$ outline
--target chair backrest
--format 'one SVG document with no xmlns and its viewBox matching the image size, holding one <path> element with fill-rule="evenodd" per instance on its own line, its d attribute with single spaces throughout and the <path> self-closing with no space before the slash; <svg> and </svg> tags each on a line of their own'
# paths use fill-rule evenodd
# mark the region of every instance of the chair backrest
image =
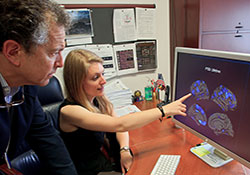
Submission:
<svg viewBox="0 0 250 175">
<path fill-rule="evenodd" d="M 50 80 L 47 86 L 39 87 L 38 93 L 38 97 L 41 104 L 45 113 L 50 120 L 51 118 L 52 124 L 57 130 L 59 130 L 58 121 L 59 107 L 62 102 L 64 99 L 63 93 L 62 90 L 61 85 L 57 77 L 53 76 Z"/>
<path fill-rule="evenodd" d="M 39 88 L 38 93 L 38 97 L 40 102 L 42 106 L 46 106 L 52 104 L 63 101 L 64 98 L 61 86 L 59 80 L 58 81 L 57 77 L 53 76 L 50 80 L 48 84 L 46 86 L 40 87 Z"/>
</svg>

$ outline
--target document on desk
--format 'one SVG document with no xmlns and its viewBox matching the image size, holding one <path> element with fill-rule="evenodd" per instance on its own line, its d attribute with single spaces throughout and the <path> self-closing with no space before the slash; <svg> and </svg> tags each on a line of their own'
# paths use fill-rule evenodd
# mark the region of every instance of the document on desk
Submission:
<svg viewBox="0 0 250 175">
<path fill-rule="evenodd" d="M 131 113 L 140 112 L 140 109 L 136 107 L 138 106 L 133 105 L 128 105 L 120 108 L 116 108 L 115 111 L 118 116 L 121 116 L 126 115 Z"/>
<path fill-rule="evenodd" d="M 115 110 L 117 107 L 117 109 L 125 106 L 133 104 L 132 103 L 132 95 L 133 95 L 131 90 L 122 83 L 120 79 L 117 79 L 107 84 L 104 88 L 105 93 L 107 97 L 114 106 Z"/>
</svg>

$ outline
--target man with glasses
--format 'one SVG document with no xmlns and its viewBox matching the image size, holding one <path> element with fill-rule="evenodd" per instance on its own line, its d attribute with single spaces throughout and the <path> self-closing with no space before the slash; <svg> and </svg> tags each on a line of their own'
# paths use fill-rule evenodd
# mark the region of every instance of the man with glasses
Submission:
<svg viewBox="0 0 250 175">
<path fill-rule="evenodd" d="M 57 4 L 48 0 L 1 0 L 0 3 L 0 166 L 5 164 L 8 168 L 12 168 L 9 162 L 24 151 L 24 146 L 28 143 L 31 148 L 36 152 L 43 166 L 43 170 L 47 170 L 46 174 L 51 174 L 55 175 L 63 174 L 72 175 L 77 174 L 67 151 L 61 139 L 46 117 L 42 109 L 37 97 L 37 85 L 44 86 L 48 84 L 49 80 L 56 71 L 57 68 L 63 66 L 63 61 L 61 53 L 65 46 L 65 31 L 69 24 L 69 18 L 63 9 Z"/>
</svg>

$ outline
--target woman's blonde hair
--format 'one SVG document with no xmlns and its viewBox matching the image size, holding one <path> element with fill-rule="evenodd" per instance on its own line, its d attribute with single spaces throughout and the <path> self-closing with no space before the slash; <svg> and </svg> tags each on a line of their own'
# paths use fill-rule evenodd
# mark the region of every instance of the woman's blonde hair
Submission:
<svg viewBox="0 0 250 175">
<path fill-rule="evenodd" d="M 82 49 L 75 49 L 77 50 L 72 50 L 67 56 L 65 62 L 63 72 L 64 81 L 65 85 L 66 97 L 69 101 L 78 103 L 79 104 L 83 106 L 87 109 L 92 112 L 100 112 L 102 113 L 111 115 L 112 113 L 113 106 L 105 96 L 100 96 L 96 97 L 96 101 L 97 100 L 99 105 L 99 109 L 96 108 L 87 98 L 87 97 L 86 93 L 82 87 L 83 82 L 86 77 L 88 70 L 88 69 L 92 63 L 97 62 L 102 64 L 103 62 L 102 58 L 90 51 Z"/>
</svg>

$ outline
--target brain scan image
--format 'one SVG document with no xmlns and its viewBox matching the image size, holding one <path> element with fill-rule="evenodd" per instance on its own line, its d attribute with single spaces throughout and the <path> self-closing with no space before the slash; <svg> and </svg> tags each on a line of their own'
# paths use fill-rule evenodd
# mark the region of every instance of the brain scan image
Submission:
<svg viewBox="0 0 250 175">
<path fill-rule="evenodd" d="M 204 100 L 209 100 L 209 102 L 215 103 L 225 112 L 229 111 L 234 111 L 237 107 L 237 100 L 235 94 L 230 90 L 222 85 L 220 85 L 215 89 L 211 95 L 211 99 L 210 97 L 209 90 L 204 80 L 198 80 L 194 82 L 193 82 L 190 89 L 192 94 L 197 101 Z M 216 110 L 214 114 L 213 114 L 207 118 L 204 109 L 199 105 L 195 103 L 188 109 L 187 113 L 195 123 L 199 126 L 204 126 L 208 123 L 209 128 L 213 130 L 213 131 L 217 136 L 223 134 L 233 137 L 234 135 L 233 127 L 229 118 L 226 114 L 222 113 L 218 113 Z"/>
<path fill-rule="evenodd" d="M 198 126 L 203 125 L 204 127 L 207 123 L 207 118 L 205 113 L 201 106 L 198 105 L 198 104 L 194 104 L 189 108 L 187 113 L 189 117 L 190 117 L 195 121 Z"/>
<path fill-rule="evenodd" d="M 235 95 L 227 88 L 222 85 L 218 86 L 213 92 L 212 97 L 211 95 L 211 100 L 213 100 L 223 111 L 227 111 L 229 110 L 233 111 L 237 106 L 237 100 Z"/>
<path fill-rule="evenodd" d="M 232 137 L 234 136 L 234 131 L 233 131 L 231 122 L 227 115 L 222 113 L 216 113 L 212 114 L 209 118 L 208 122 L 208 126 L 213 130 L 216 135 L 218 135 L 223 134 L 228 135 Z"/>
<path fill-rule="evenodd" d="M 191 91 L 192 95 L 197 99 L 195 100 L 209 99 L 209 92 L 206 84 L 205 81 L 201 80 L 198 80 L 196 81 L 192 84 L 190 90 L 191 88 Z"/>
</svg>

